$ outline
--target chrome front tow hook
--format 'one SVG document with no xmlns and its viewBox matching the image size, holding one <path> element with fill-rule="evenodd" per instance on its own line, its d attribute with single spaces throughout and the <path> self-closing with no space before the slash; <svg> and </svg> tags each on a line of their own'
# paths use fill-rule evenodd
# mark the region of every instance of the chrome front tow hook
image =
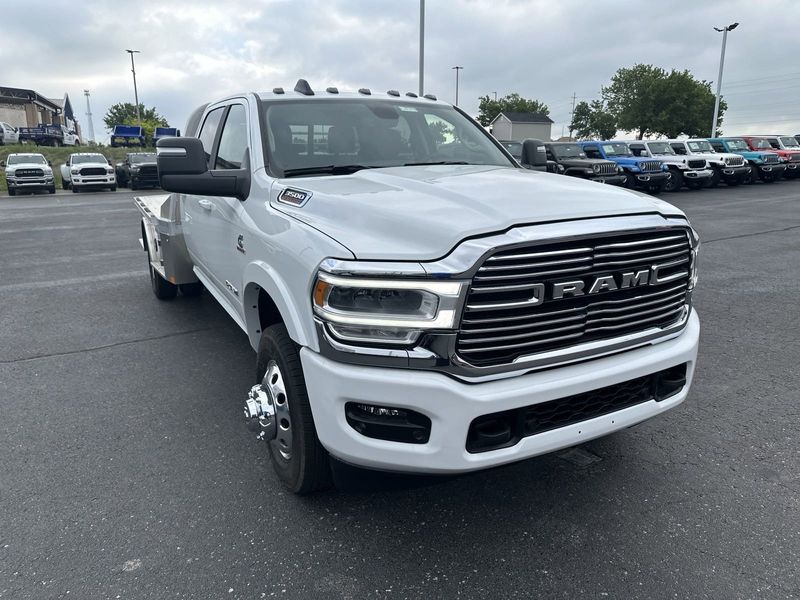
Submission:
<svg viewBox="0 0 800 600">
<path fill-rule="evenodd" d="M 269 441 L 275 439 L 277 432 L 277 428 L 274 402 L 267 388 L 261 384 L 257 384 L 251 388 L 244 406 L 244 415 L 249 429 L 259 435 L 255 436 L 258 440 Z"/>
</svg>

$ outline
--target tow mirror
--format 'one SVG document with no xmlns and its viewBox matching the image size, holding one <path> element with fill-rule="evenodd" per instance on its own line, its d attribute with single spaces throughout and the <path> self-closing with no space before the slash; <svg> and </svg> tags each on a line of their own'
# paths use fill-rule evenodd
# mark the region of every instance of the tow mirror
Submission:
<svg viewBox="0 0 800 600">
<path fill-rule="evenodd" d="M 526 139 L 522 144 L 522 153 L 521 164 L 528 168 L 546 168 L 547 164 L 547 160 L 546 149 L 543 142 L 537 139 Z"/>
<path fill-rule="evenodd" d="M 234 197 L 244 201 L 250 193 L 249 153 L 243 161 L 241 169 L 231 169 L 209 170 L 206 154 L 201 141 L 193 137 L 172 137 L 159 140 L 157 144 L 157 168 L 161 188 L 167 191 L 195 195 Z"/>
<path fill-rule="evenodd" d="M 3 159 L 3 161 L 0 161 L 0 168 L 4 168 L 6 167 L 6 163 Z"/>
</svg>

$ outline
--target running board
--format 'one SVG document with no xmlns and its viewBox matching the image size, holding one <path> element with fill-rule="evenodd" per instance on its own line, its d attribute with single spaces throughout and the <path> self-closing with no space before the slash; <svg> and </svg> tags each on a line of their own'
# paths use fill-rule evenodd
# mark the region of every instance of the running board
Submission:
<svg viewBox="0 0 800 600">
<path fill-rule="evenodd" d="M 195 276 L 202 282 L 206 289 L 217 301 L 222 307 L 244 332 L 247 333 L 247 329 L 245 324 L 235 308 L 225 296 L 221 295 L 217 287 L 195 266 L 193 269 Z"/>
</svg>

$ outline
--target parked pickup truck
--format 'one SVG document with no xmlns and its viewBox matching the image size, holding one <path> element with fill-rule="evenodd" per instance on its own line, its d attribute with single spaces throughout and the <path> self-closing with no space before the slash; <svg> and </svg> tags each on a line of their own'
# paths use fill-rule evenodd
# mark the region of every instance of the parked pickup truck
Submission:
<svg viewBox="0 0 800 600">
<path fill-rule="evenodd" d="M 190 116 L 185 137 L 161 140 L 157 146 L 160 186 L 173 193 L 135 198 L 154 293 L 161 300 L 208 291 L 247 335 L 256 354 L 257 376 L 243 406 L 247 422 L 265 444 L 278 478 L 294 493 L 306 493 L 329 485 L 332 465 L 344 463 L 370 469 L 439 474 L 466 472 L 508 463 L 577 444 L 617 431 L 676 407 L 686 399 L 694 373 L 700 324 L 691 299 L 696 282 L 698 238 L 683 213 L 670 204 L 619 188 L 524 169 L 474 120 L 433 96 L 405 98 L 398 93 L 315 91 L 302 79 L 293 90 L 235 95 L 201 107 Z"/>
<path fill-rule="evenodd" d="M 62 125 L 50 125 L 40 124 L 36 127 L 20 127 L 18 130 L 18 140 L 32 142 L 40 146 L 80 146 L 80 140 L 76 132 L 68 129 Z"/>
<path fill-rule="evenodd" d="M 727 152 L 739 154 L 746 160 L 751 168 L 750 179 L 751 184 L 759 180 L 769 183 L 779 180 L 785 170 L 785 166 L 778 155 L 769 151 L 752 151 L 745 140 L 741 138 L 731 137 L 729 138 L 711 138 L 707 140 L 716 152 Z"/>
<path fill-rule="evenodd" d="M 5 122 L 0 122 L 0 145 L 10 145 L 19 143 L 19 134 L 18 129 Z"/>
<path fill-rule="evenodd" d="M 117 185 L 113 167 L 105 156 L 99 153 L 74 153 L 69 156 L 66 163 L 60 167 L 63 189 L 71 189 L 75 193 L 88 188 L 106 188 L 116 192 Z"/>
<path fill-rule="evenodd" d="M 667 141 L 636 140 L 628 142 L 629 147 L 635 156 L 642 157 L 656 158 L 662 161 L 668 167 L 670 176 L 665 188 L 666 191 L 674 192 L 680 190 L 684 184 L 690 189 L 699 189 L 706 186 L 710 183 L 713 173 L 705 159 L 681 157 L 673 149 Z"/>
<path fill-rule="evenodd" d="M 669 170 L 662 160 L 635 158 L 627 143 L 614 141 L 586 141 L 580 143 L 587 158 L 610 160 L 618 164 L 623 170 L 626 179 L 624 185 L 629 188 L 640 188 L 652 194 L 657 194 L 663 191 L 669 179 Z"/>
<path fill-rule="evenodd" d="M 115 170 L 118 184 L 123 187 L 130 187 L 131 190 L 148 187 L 158 187 L 159 183 L 155 153 L 128 153 L 124 161 L 116 166 Z"/>
<path fill-rule="evenodd" d="M 608 183 L 614 185 L 623 185 L 627 181 L 622 167 L 609 160 L 587 158 L 580 144 L 568 142 L 545 144 L 547 157 L 551 172 L 587 179 L 601 183 Z"/>
<path fill-rule="evenodd" d="M 709 187 L 715 187 L 722 181 L 732 187 L 749 180 L 751 170 L 742 156 L 738 154 L 721 152 L 716 152 L 709 142 L 703 139 L 689 139 L 687 140 L 669 140 L 670 145 L 677 155 L 696 158 L 705 160 L 713 171 Z"/>
<path fill-rule="evenodd" d="M 141 126 L 115 125 L 113 128 L 110 141 L 112 147 L 145 146 L 145 139 Z"/>
<path fill-rule="evenodd" d="M 51 194 L 55 194 L 55 188 L 53 174 L 50 164 L 41 153 L 15 153 L 8 155 L 5 161 L 0 161 L 0 168 L 4 168 L 4 172 L 9 196 L 13 196 L 21 192 L 45 190 Z"/>
<path fill-rule="evenodd" d="M 769 151 L 777 154 L 785 165 L 784 177 L 788 179 L 794 179 L 800 176 L 800 144 L 790 136 L 742 136 L 752 151 Z"/>
<path fill-rule="evenodd" d="M 152 139 L 152 144 L 155 145 L 158 140 L 168 137 L 180 137 L 180 132 L 177 128 L 167 127 L 156 127 L 153 134 Z"/>
</svg>

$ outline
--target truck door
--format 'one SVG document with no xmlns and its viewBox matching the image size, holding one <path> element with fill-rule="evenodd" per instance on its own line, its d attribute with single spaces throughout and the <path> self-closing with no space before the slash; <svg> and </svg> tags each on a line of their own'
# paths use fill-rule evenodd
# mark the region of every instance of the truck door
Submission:
<svg viewBox="0 0 800 600">
<path fill-rule="evenodd" d="M 247 233 L 247 217 L 242 201 L 234 197 L 215 197 L 210 199 L 215 207 L 210 213 L 208 240 L 209 255 L 206 259 L 208 267 L 221 285 L 221 290 L 237 310 L 241 310 L 242 280 L 244 269 L 247 261 L 246 254 L 249 240 Z M 214 170 L 240 169 L 246 166 L 246 157 L 250 148 L 248 122 L 246 106 L 242 103 L 235 103 L 230 105 L 221 127 L 221 133 L 212 159 L 213 163 L 210 168 Z"/>
<path fill-rule="evenodd" d="M 184 228 L 184 236 L 189 254 L 195 266 L 214 282 L 218 287 L 222 287 L 222 282 L 217 280 L 210 271 L 208 261 L 214 250 L 210 247 L 211 241 L 211 232 L 212 214 L 215 208 L 214 198 L 206 196 L 184 195 L 182 201 Z M 227 109 L 227 105 L 210 111 L 206 116 L 198 137 L 201 141 L 209 164 L 209 168 L 213 168 L 211 162 L 219 136 L 222 119 Z"/>
</svg>

